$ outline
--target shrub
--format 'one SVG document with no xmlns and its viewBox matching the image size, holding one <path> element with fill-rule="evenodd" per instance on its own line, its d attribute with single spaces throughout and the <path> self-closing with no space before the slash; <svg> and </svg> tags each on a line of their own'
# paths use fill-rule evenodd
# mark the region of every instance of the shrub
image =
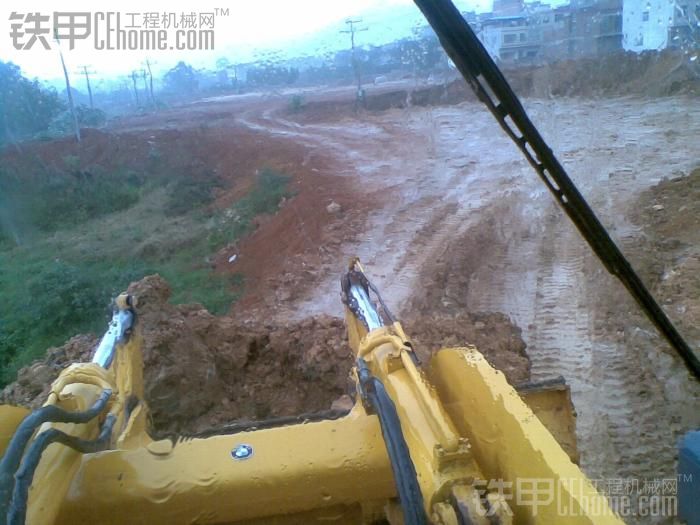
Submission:
<svg viewBox="0 0 700 525">
<path fill-rule="evenodd" d="M 109 312 L 110 301 L 134 281 L 154 271 L 143 263 L 131 261 L 113 261 L 97 263 L 81 262 L 75 263 L 53 259 L 46 254 L 35 257 L 21 250 L 0 259 L 6 278 L 0 280 L 0 293 L 6 302 L 0 309 L 0 386 L 14 380 L 17 370 L 43 354 L 47 347 L 61 343 L 76 334 L 90 331 L 101 333 L 106 329 Z"/>
<path fill-rule="evenodd" d="M 128 208 L 135 204 L 139 198 L 138 189 L 131 185 L 127 179 L 107 176 L 96 176 L 88 172 L 79 172 L 74 174 L 71 179 L 63 177 L 54 178 L 37 191 L 37 202 L 33 208 L 33 222 L 41 229 L 45 231 L 53 231 L 63 226 L 79 224 L 88 220 Z"/>
<path fill-rule="evenodd" d="M 106 120 L 107 120 L 105 112 L 97 108 L 91 108 L 83 104 L 76 106 L 76 117 L 80 126 L 83 127 L 99 127 L 105 124 Z"/>
<path fill-rule="evenodd" d="M 0 250 L 2 250 L 8 248 L 13 244 L 9 235 L 5 232 L 4 227 L 4 226 L 1 221 L 0 224 Z"/>
<path fill-rule="evenodd" d="M 300 112 L 303 108 L 305 104 L 304 97 L 298 94 L 292 96 L 289 103 L 289 107 L 290 111 L 295 112 Z"/>
<path fill-rule="evenodd" d="M 38 138 L 57 137 L 68 134 L 72 134 L 74 131 L 72 114 L 69 110 L 65 110 L 57 115 L 50 123 L 47 129 L 38 133 Z M 75 107 L 75 112 L 77 121 L 80 128 L 100 127 L 104 125 L 107 119 L 104 111 L 81 104 Z"/>
<path fill-rule="evenodd" d="M 259 214 L 271 213 L 276 211 L 282 199 L 290 195 L 287 189 L 287 186 L 291 178 L 274 170 L 268 168 L 264 168 L 259 172 L 256 184 L 251 192 L 244 198 L 240 201 L 239 206 L 243 213 L 250 219 Z"/>
<path fill-rule="evenodd" d="M 38 174 L 31 184 L 18 177 L 11 176 L 5 172 L 0 172 L 0 187 L 27 217 L 21 217 L 42 231 L 51 232 L 65 226 L 71 226 L 133 206 L 140 198 L 139 187 L 142 183 L 142 177 L 132 172 L 106 174 L 98 170 L 94 172 L 85 170 L 73 169 L 68 173 L 58 173 Z M 63 161 L 70 166 L 76 166 L 76 158 L 68 155 Z"/>
<path fill-rule="evenodd" d="M 0 97 L 2 109 L 0 113 L 0 146 L 20 140 L 46 131 L 52 119 L 64 109 L 64 105 L 55 89 L 46 89 L 36 80 L 30 80 L 22 75 L 20 68 L 13 63 L 0 61 Z"/>
<path fill-rule="evenodd" d="M 215 189 L 221 186 L 221 182 L 211 171 L 207 171 L 203 176 L 181 175 L 174 179 L 168 186 L 168 199 L 167 206 L 165 211 L 166 215 L 171 216 L 183 215 L 195 209 L 209 204 L 215 199 Z"/>
</svg>

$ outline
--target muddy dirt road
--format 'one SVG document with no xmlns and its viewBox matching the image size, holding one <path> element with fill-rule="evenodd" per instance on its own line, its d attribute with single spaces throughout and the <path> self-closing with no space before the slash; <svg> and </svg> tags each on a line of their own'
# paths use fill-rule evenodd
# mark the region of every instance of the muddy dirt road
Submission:
<svg viewBox="0 0 700 525">
<path fill-rule="evenodd" d="M 578 429 L 583 467 L 592 478 L 666 478 L 675 476 L 675 444 L 680 433 L 700 423 L 697 409 L 700 393 L 648 321 L 636 313 L 636 306 L 614 279 L 608 275 L 514 147 L 477 103 L 466 103 L 456 106 L 392 110 L 379 114 L 337 118 L 304 125 L 293 122 L 283 110 L 244 114 L 241 123 L 303 142 L 311 151 L 330 152 L 346 167 L 336 175 L 351 179 L 368 194 L 381 196 L 380 203 L 368 216 L 364 230 L 341 247 L 341 256 L 359 255 L 394 310 L 405 316 L 466 310 L 504 312 L 522 329 L 532 363 L 533 379 L 564 375 L 570 383 L 578 415 Z M 524 105 L 597 213 L 637 267 L 647 255 L 635 249 L 637 239 L 644 233 L 627 218 L 641 191 L 665 178 L 686 174 L 700 161 L 694 155 L 700 130 L 700 109 L 695 102 L 679 98 L 652 100 L 624 98 L 608 100 L 528 100 Z M 341 315 L 336 268 L 324 268 L 318 282 L 295 305 L 281 305 L 276 314 L 280 320 L 318 314 Z M 683 316 L 670 309 L 669 314 L 677 320 Z"/>
</svg>

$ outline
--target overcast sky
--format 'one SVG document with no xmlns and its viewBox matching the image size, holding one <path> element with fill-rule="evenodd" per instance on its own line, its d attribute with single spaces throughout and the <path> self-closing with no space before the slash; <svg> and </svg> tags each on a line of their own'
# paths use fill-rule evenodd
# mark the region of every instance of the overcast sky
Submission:
<svg viewBox="0 0 700 525">
<path fill-rule="evenodd" d="M 69 71 L 73 71 L 83 64 L 90 65 L 98 77 L 124 74 L 136 68 L 147 58 L 157 63 L 156 68 L 165 69 L 172 67 L 177 60 L 192 62 L 199 67 L 213 67 L 216 59 L 225 56 L 232 61 L 243 62 L 251 60 L 257 51 L 267 48 L 298 51 L 298 42 L 309 40 L 311 34 L 324 30 L 326 35 L 335 35 L 347 17 L 363 16 L 377 20 L 391 20 L 394 14 L 406 24 L 420 22 L 420 13 L 410 0 L 238 0 L 216 3 L 178 3 L 162 0 L 123 0 L 98 4 L 92 0 L 35 1 L 19 2 L 11 0 L 0 4 L 0 14 L 3 22 L 0 37 L 0 59 L 17 63 L 26 75 L 43 79 L 55 79 L 63 76 L 56 49 L 46 51 L 38 41 L 28 50 L 14 50 L 10 36 L 10 14 L 14 11 L 21 14 L 32 12 L 50 15 L 55 11 L 95 12 L 96 8 L 121 12 L 123 26 L 128 19 L 126 13 L 163 12 L 180 14 L 184 11 L 199 13 L 213 12 L 215 7 L 228 5 L 230 15 L 217 17 L 215 21 L 215 50 L 206 52 L 172 51 L 118 51 L 96 50 L 92 39 L 77 42 L 76 48 L 70 51 L 62 44 Z M 358 39 L 362 43 L 383 43 L 395 28 L 383 23 L 376 23 Z M 456 0 L 459 9 L 483 11 L 491 9 L 492 0 Z"/>
</svg>

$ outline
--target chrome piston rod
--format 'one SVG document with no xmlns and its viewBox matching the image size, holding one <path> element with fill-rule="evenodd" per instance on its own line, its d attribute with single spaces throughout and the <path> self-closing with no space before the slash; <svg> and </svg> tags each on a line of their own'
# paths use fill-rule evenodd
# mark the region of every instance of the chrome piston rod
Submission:
<svg viewBox="0 0 700 525">
<path fill-rule="evenodd" d="M 350 287 L 349 294 L 356 303 L 358 311 L 362 316 L 366 324 L 369 331 L 379 328 L 383 326 L 380 316 L 376 308 L 372 302 L 365 287 L 358 283 L 353 283 Z"/>
<path fill-rule="evenodd" d="M 129 331 L 132 327 L 134 319 L 134 314 L 132 310 L 128 308 L 126 304 L 122 306 L 118 304 L 114 312 L 107 331 L 103 336 L 92 357 L 92 362 L 97 364 L 106 369 L 111 365 L 118 344 L 122 343 L 125 339 Z"/>
</svg>

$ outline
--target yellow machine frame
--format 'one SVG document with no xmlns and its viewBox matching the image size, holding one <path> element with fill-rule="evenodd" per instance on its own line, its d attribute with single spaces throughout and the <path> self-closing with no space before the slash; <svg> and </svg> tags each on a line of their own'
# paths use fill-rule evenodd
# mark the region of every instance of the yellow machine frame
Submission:
<svg viewBox="0 0 700 525">
<path fill-rule="evenodd" d="M 88 440 L 95 437 L 107 413 L 117 418 L 109 445 L 105 451 L 83 454 L 57 443 L 44 451 L 29 494 L 26 522 L 33 525 L 49 524 L 306 523 L 318 521 L 344 523 L 405 522 L 379 417 L 364 403 L 357 368 L 352 372 L 359 390 L 356 403 L 346 416 L 336 419 L 178 441 L 152 439 L 148 433 L 148 411 L 144 400 L 140 326 L 136 323 L 130 336 L 116 344 L 114 358 L 107 370 L 94 363 L 77 363 L 64 370 L 53 385 L 47 403 L 71 410 L 83 410 L 92 404 L 105 388 L 114 392 L 101 418 L 86 424 L 45 423 L 36 435 L 51 427 Z M 432 523 L 447 524 L 621 524 L 606 502 L 499 370 L 493 369 L 475 348 L 444 349 L 436 354 L 426 368 L 420 368 L 399 322 L 371 330 L 346 306 L 346 317 L 350 347 L 375 379 L 382 383 L 393 402 L 421 493 L 425 515 Z M 0 445 L 3 449 L 26 411 L 5 405 L 0 408 Z M 532 492 L 533 483 L 551 488 L 546 492 Z M 246 458 L 234 457 L 241 446 L 246 452 Z M 120 308 L 131 308 L 123 296 Z M 351 270 L 363 272 L 356 261 Z"/>
</svg>

